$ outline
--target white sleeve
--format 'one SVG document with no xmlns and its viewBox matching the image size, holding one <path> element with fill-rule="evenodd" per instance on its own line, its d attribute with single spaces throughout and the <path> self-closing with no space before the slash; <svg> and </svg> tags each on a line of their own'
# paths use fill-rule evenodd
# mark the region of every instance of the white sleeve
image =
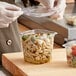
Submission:
<svg viewBox="0 0 76 76">
<path fill-rule="evenodd" d="M 22 12 L 21 8 L 18 7 L 12 4 L 11 4 L 4 2 L 0 2 L 0 28 L 4 28 L 9 26 L 9 24 L 16 20 L 22 13 L 23 15 L 23 10 Z"/>
</svg>

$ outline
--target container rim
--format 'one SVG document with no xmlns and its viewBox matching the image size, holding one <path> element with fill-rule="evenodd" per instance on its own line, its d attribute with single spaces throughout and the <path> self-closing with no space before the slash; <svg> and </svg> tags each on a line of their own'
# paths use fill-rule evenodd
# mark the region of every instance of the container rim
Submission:
<svg viewBox="0 0 76 76">
<path fill-rule="evenodd" d="M 27 35 L 29 35 L 37 33 L 51 33 L 55 35 L 58 34 L 57 32 L 44 29 L 35 29 L 31 30 L 28 30 L 20 33 L 20 36 Z"/>
</svg>

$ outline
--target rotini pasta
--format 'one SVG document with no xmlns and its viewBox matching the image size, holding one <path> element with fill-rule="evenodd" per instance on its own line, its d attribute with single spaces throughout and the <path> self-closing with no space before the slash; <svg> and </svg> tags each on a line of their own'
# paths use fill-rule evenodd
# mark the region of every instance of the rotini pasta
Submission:
<svg viewBox="0 0 76 76">
<path fill-rule="evenodd" d="M 24 34 L 22 37 L 23 42 L 22 40 L 23 48 L 24 56 L 24 60 L 31 63 L 40 64 L 45 63 L 49 61 L 50 61 L 51 56 L 51 52 L 53 48 L 54 39 L 54 35 L 53 37 L 52 33 L 38 33 L 34 34 L 30 34 L 26 35 Z"/>
</svg>

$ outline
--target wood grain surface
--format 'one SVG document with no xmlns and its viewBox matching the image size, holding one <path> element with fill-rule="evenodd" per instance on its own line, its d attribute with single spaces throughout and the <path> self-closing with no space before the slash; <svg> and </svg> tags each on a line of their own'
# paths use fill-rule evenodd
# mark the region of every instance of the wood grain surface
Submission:
<svg viewBox="0 0 76 76">
<path fill-rule="evenodd" d="M 37 65 L 28 63 L 24 61 L 23 54 L 22 52 L 17 53 L 13 53 L 3 54 L 2 59 L 3 65 L 7 70 L 13 74 L 13 76 L 76 76 L 76 68 L 69 67 L 67 63 L 66 54 L 66 50 L 64 49 L 56 49 L 52 51 L 52 60 L 50 60 L 50 62 L 43 64 Z"/>
</svg>

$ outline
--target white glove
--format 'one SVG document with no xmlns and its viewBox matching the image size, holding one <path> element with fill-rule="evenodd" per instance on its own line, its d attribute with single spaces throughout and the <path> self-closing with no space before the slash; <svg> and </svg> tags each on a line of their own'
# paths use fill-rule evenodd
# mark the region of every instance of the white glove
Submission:
<svg viewBox="0 0 76 76">
<path fill-rule="evenodd" d="M 44 5 L 49 11 L 52 10 L 54 10 L 56 13 L 57 15 L 58 13 L 59 17 L 58 19 L 62 19 L 63 17 L 66 6 L 66 0 L 35 0 L 38 1 Z M 58 1 L 56 6 L 54 6 L 54 2 L 57 1 Z M 54 17 L 54 14 L 53 15 Z"/>
<path fill-rule="evenodd" d="M 66 5 L 66 0 L 58 0 L 58 2 L 57 6 L 52 9 L 57 11 L 56 12 L 59 14 L 60 18 L 58 19 L 62 19 L 65 11 Z"/>
<path fill-rule="evenodd" d="M 23 12 L 20 7 L 15 6 L 15 5 L 4 2 L 0 2 L 0 28 L 8 27 L 10 23 L 11 23 L 16 20 L 19 16 L 23 14 Z"/>
<path fill-rule="evenodd" d="M 47 8 L 50 9 L 48 8 L 53 8 L 54 4 L 54 1 L 56 0 L 35 0 L 38 1 L 42 4 Z"/>
</svg>

